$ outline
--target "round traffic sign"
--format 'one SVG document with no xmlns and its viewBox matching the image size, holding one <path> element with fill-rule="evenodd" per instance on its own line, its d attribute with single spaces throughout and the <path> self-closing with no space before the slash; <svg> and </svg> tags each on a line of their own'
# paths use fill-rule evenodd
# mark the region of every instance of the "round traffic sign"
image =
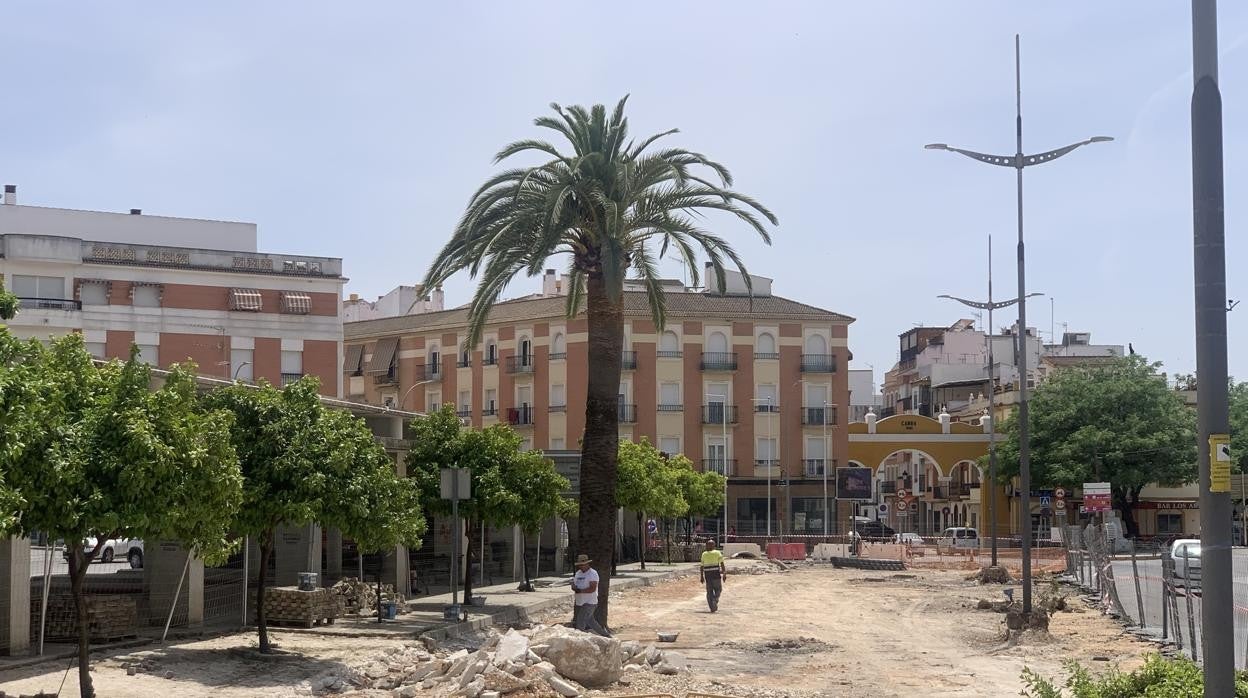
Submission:
<svg viewBox="0 0 1248 698">
<path fill-rule="evenodd" d="M 1054 494 L 1056 498 L 1060 499 L 1065 498 L 1066 492 L 1063 488 L 1059 487 L 1054 490 Z"/>
<path fill-rule="evenodd" d="M 1064 511 L 1066 507 L 1066 503 L 1064 499 L 1059 499 L 1054 502 L 1054 508 L 1058 511 Z"/>
<path fill-rule="evenodd" d="M 910 502 L 909 505 L 909 509 L 913 512 L 917 511 L 917 502 Z"/>
<path fill-rule="evenodd" d="M 908 495 L 907 490 L 903 487 L 899 487 L 896 492 L 897 497 L 905 499 Z"/>
<path fill-rule="evenodd" d="M 889 509 L 888 503 L 881 503 L 878 507 L 878 511 L 882 514 L 886 514 Z"/>
</svg>

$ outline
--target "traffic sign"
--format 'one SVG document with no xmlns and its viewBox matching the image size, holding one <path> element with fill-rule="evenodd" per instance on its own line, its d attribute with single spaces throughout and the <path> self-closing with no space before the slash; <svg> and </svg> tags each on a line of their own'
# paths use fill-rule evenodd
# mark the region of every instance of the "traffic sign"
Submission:
<svg viewBox="0 0 1248 698">
<path fill-rule="evenodd" d="M 1111 484 L 1107 482 L 1096 482 L 1094 483 L 1083 483 L 1083 489 L 1085 496 L 1091 494 L 1095 495 L 1100 494 L 1109 495 L 1111 491 Z"/>
<path fill-rule="evenodd" d="M 1065 489 L 1060 487 L 1055 489 L 1054 496 L 1058 499 L 1064 499 L 1066 495 Z"/>
<path fill-rule="evenodd" d="M 1231 491 L 1231 457 L 1229 436 L 1224 434 L 1211 434 L 1209 438 L 1210 452 L 1210 492 L 1225 493 Z"/>
<path fill-rule="evenodd" d="M 1039 500 L 1040 507 L 1049 507 L 1051 504 L 1051 498 L 1046 496 L 1042 496 Z"/>
<path fill-rule="evenodd" d="M 910 511 L 915 512 L 917 512 L 917 502 L 911 502 L 910 501 L 909 506 Z"/>
<path fill-rule="evenodd" d="M 1053 507 L 1059 512 L 1063 512 L 1066 508 L 1066 501 L 1063 499 L 1057 499 Z"/>
<path fill-rule="evenodd" d="M 877 507 L 880 514 L 885 514 L 889 511 L 889 507 L 887 503 L 882 503 Z"/>
</svg>

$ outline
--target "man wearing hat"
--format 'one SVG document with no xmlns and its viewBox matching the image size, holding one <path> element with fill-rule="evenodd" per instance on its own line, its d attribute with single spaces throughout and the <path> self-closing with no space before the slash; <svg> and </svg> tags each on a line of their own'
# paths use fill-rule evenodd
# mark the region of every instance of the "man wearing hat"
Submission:
<svg viewBox="0 0 1248 698">
<path fill-rule="evenodd" d="M 577 570 L 572 580 L 572 587 L 574 591 L 574 627 L 578 630 L 595 633 L 605 637 L 611 637 L 610 633 L 599 624 L 595 617 L 598 598 L 598 586 L 600 578 L 598 572 L 590 566 L 591 561 L 587 555 L 581 554 L 576 557 L 575 565 Z"/>
</svg>

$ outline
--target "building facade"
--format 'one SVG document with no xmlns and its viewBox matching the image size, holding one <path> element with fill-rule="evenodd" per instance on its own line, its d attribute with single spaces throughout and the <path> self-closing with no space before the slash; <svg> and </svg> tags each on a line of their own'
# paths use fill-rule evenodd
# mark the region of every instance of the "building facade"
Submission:
<svg viewBox="0 0 1248 698">
<path fill-rule="evenodd" d="M 325 396 L 342 396 L 342 328 L 341 313 L 342 267 L 340 259 L 257 252 L 257 232 L 254 224 L 143 215 L 137 208 L 128 214 L 48 208 L 16 204 L 16 187 L 7 184 L 0 210 L 0 281 L 20 299 L 20 312 L 7 326 L 14 336 L 44 340 L 75 331 L 82 334 L 88 350 L 97 358 L 126 358 L 135 344 L 142 359 L 161 367 L 193 359 L 202 375 L 250 381 L 264 379 L 279 385 L 304 375 L 319 376 Z"/>
<path fill-rule="evenodd" d="M 772 295 L 770 279 L 753 277 L 753 298 L 744 292 L 744 280 L 731 274 L 724 292 L 708 292 L 666 282 L 667 327 L 654 327 L 644 291 L 630 286 L 625 292 L 624 371 L 619 390 L 620 437 L 648 440 L 664 452 L 685 454 L 698 468 L 725 473 L 729 477 L 728 520 L 740 535 L 767 531 L 770 508 L 772 531 L 823 530 L 823 473 L 845 459 L 845 412 L 837 408 L 850 404 L 847 374 L 849 317 Z M 552 452 L 579 451 L 584 426 L 588 361 L 587 325 L 584 316 L 566 317 L 566 280 L 548 270 L 541 293 L 495 305 L 479 346 L 465 348 L 468 308 L 423 312 L 346 324 L 344 379 L 350 399 L 415 411 L 435 410 L 448 402 L 473 427 L 507 422 L 519 431 L 529 447 Z"/>
</svg>

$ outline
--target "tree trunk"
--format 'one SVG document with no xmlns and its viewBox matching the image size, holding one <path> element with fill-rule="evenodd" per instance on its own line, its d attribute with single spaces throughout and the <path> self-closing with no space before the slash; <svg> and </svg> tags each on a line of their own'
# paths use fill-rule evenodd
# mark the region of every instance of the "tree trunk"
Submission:
<svg viewBox="0 0 1248 698">
<path fill-rule="evenodd" d="M 259 642 L 259 649 L 261 653 L 271 653 L 271 648 L 267 628 L 267 619 L 265 609 L 265 603 L 266 580 L 269 560 L 272 552 L 273 542 L 273 531 L 271 530 L 262 535 L 259 540 L 260 548 L 260 555 L 255 604 Z"/>
<path fill-rule="evenodd" d="M 618 396 L 621 374 L 621 356 L 623 341 L 622 291 L 617 288 L 614 301 L 610 298 L 601 272 L 596 270 L 586 274 L 586 307 L 588 331 L 588 364 L 586 415 L 582 446 L 578 532 L 578 552 L 589 556 L 599 576 L 597 620 L 609 629 L 608 617 L 610 578 L 614 555 L 616 524 L 616 493 L 618 449 Z"/>
<path fill-rule="evenodd" d="M 638 540 L 640 563 L 640 567 L 644 572 L 645 568 L 645 558 L 648 548 L 648 532 L 644 527 L 643 512 L 637 512 L 638 534 Z"/>
<path fill-rule="evenodd" d="M 527 564 L 527 534 L 521 529 L 521 554 L 522 562 L 523 584 L 519 590 L 529 592 L 534 591 L 529 575 L 529 568 Z M 540 548 L 537 553 L 540 555 Z"/>
<path fill-rule="evenodd" d="M 473 587 L 472 582 L 472 553 L 474 545 L 473 533 L 475 529 L 472 520 L 465 518 L 465 523 L 467 539 L 466 548 L 464 552 L 464 568 L 463 591 L 462 599 L 464 604 L 468 606 L 471 599 Z"/>
<path fill-rule="evenodd" d="M 72 594 L 75 606 L 78 634 L 78 655 L 80 695 L 84 698 L 94 698 L 93 682 L 90 673 L 89 653 L 90 633 L 89 622 L 84 592 L 85 575 L 90 561 L 84 553 L 82 544 L 73 545 L 73 541 L 67 539 L 66 548 L 72 548 L 69 561 Z M 97 538 L 96 548 L 102 547 L 104 539 Z"/>
<path fill-rule="evenodd" d="M 1125 536 L 1133 539 L 1138 536 L 1138 525 L 1134 516 L 1135 501 L 1129 497 L 1129 490 L 1126 488 L 1113 488 L 1113 496 L 1115 507 L 1120 513 L 1123 523 Z"/>
</svg>

